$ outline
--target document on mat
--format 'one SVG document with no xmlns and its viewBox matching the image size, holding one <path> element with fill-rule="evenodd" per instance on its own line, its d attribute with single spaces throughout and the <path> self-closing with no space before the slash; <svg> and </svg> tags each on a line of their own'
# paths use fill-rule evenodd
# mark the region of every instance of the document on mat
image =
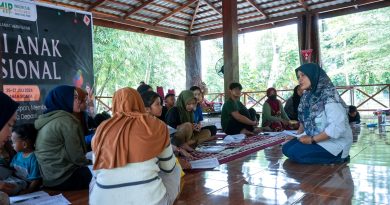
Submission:
<svg viewBox="0 0 390 205">
<path fill-rule="evenodd" d="M 49 194 L 43 191 L 37 191 L 39 192 L 35 192 L 27 194 L 21 195 L 10 197 L 10 203 L 12 204 L 17 202 L 25 201 L 29 199 L 32 199 L 45 196 L 49 196 Z M 16 203 L 18 204 L 20 203 Z"/>
<path fill-rule="evenodd" d="M 36 204 L 43 205 L 67 205 L 72 204 L 61 194 L 57 195 L 51 196 L 42 196 L 37 198 L 29 199 L 25 201 L 13 203 L 13 204 L 18 205 L 38 205 Z"/>
<path fill-rule="evenodd" d="M 176 133 L 178 131 L 176 129 L 168 125 L 167 125 L 169 133 L 169 135 Z"/>
<path fill-rule="evenodd" d="M 214 168 L 218 166 L 219 166 L 219 162 L 218 162 L 217 158 L 208 158 L 210 159 L 205 159 L 192 161 L 188 162 L 191 164 L 191 168 L 194 169 L 205 169 Z"/>
<path fill-rule="evenodd" d="M 295 137 L 299 138 L 303 136 L 308 135 L 304 132 L 300 134 L 297 134 L 297 131 L 295 130 L 285 130 L 281 133 L 287 134 L 286 135 Z"/>
</svg>

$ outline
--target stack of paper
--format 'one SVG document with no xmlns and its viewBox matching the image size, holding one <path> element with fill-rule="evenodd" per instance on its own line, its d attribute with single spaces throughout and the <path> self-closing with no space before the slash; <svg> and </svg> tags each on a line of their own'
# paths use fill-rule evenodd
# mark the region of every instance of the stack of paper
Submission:
<svg viewBox="0 0 390 205">
<path fill-rule="evenodd" d="M 28 194 L 11 197 L 10 196 L 10 200 L 11 204 L 16 205 L 37 205 L 35 204 L 44 205 L 67 205 L 71 204 L 62 194 L 51 196 L 47 193 L 43 191 L 38 191 L 40 192 L 36 192 Z"/>
<path fill-rule="evenodd" d="M 191 168 L 194 169 L 205 169 L 214 168 L 220 165 L 217 159 L 215 158 L 208 158 L 210 159 L 205 159 L 192 161 L 188 162 L 191 164 Z"/>
<path fill-rule="evenodd" d="M 209 153 L 218 153 L 224 150 L 225 148 L 225 147 L 217 145 L 213 146 L 204 146 L 196 148 L 196 151 L 200 152 Z"/>
<path fill-rule="evenodd" d="M 293 130 L 295 131 L 288 130 L 283 131 L 282 133 L 287 135 L 290 136 L 291 136 L 299 138 L 303 136 L 308 135 L 304 132 L 300 134 L 297 134 L 297 131 Z"/>
<path fill-rule="evenodd" d="M 224 143 L 239 143 L 245 139 L 246 135 L 244 134 L 238 134 L 234 135 L 228 135 L 224 138 L 223 142 L 224 140 Z"/>
</svg>

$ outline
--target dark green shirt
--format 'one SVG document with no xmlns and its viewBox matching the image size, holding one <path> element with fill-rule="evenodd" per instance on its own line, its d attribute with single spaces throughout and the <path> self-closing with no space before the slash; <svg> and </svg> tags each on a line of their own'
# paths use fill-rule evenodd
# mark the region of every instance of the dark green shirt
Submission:
<svg viewBox="0 0 390 205">
<path fill-rule="evenodd" d="M 242 109 L 246 109 L 246 108 L 239 100 L 235 101 L 233 99 L 229 98 L 224 104 L 222 108 L 221 121 L 221 125 L 223 130 L 225 131 L 227 127 L 229 122 L 233 117 L 231 113 L 236 111 L 240 111 Z"/>
</svg>

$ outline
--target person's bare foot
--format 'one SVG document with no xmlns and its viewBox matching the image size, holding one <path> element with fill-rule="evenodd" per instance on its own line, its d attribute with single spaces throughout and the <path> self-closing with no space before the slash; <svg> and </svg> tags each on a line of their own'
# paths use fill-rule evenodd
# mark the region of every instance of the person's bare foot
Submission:
<svg viewBox="0 0 390 205">
<path fill-rule="evenodd" d="M 179 147 L 183 149 L 186 151 L 190 152 L 194 152 L 195 151 L 191 146 L 186 143 L 183 144 Z"/>
<path fill-rule="evenodd" d="M 256 135 L 254 133 L 247 130 L 248 129 L 245 129 L 241 130 L 240 134 L 245 134 L 247 136 L 251 136 Z"/>
<path fill-rule="evenodd" d="M 188 152 L 184 149 L 178 149 L 179 154 L 190 160 L 193 159 L 193 156 Z"/>
</svg>

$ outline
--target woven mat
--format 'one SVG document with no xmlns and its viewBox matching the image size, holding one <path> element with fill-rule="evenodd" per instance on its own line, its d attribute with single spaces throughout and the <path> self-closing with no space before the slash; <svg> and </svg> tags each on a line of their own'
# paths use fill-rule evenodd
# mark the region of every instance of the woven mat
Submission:
<svg viewBox="0 0 390 205">
<path fill-rule="evenodd" d="M 194 156 L 195 160 L 213 158 L 217 158 L 220 164 L 226 163 L 233 160 L 243 157 L 269 147 L 283 143 L 285 140 L 286 135 L 280 134 L 276 136 L 254 136 L 248 137 L 240 143 L 236 143 L 222 144 L 227 148 L 219 153 L 211 153 L 193 152 L 192 155 Z"/>
</svg>

